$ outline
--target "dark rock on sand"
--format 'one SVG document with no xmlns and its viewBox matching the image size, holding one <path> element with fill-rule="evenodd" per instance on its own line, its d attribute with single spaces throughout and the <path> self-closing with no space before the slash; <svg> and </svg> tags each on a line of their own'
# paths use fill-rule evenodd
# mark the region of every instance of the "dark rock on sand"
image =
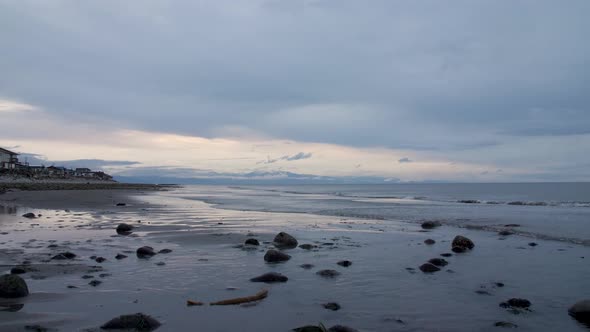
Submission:
<svg viewBox="0 0 590 332">
<path fill-rule="evenodd" d="M 421 224 L 421 227 L 424 229 L 432 229 L 440 226 L 441 225 L 440 222 L 434 221 L 426 221 Z"/>
<path fill-rule="evenodd" d="M 50 259 L 54 260 L 70 260 L 75 258 L 76 256 L 76 255 L 70 252 L 66 252 L 55 255 Z"/>
<path fill-rule="evenodd" d="M 20 276 L 12 274 L 7 274 L 0 276 L 0 298 L 16 298 L 25 297 L 29 295 L 28 287 L 26 283 Z"/>
<path fill-rule="evenodd" d="M 348 267 L 352 265 L 352 262 L 348 260 L 342 260 L 344 261 L 339 261 L 337 264 L 344 267 Z"/>
<path fill-rule="evenodd" d="M 298 247 L 305 250 L 311 250 L 317 247 L 311 244 L 303 244 Z"/>
<path fill-rule="evenodd" d="M 531 243 L 528 243 L 529 246 L 534 247 L 538 245 L 538 244 L 534 242 L 529 242 Z"/>
<path fill-rule="evenodd" d="M 474 243 L 468 238 L 460 235 L 455 237 L 452 243 L 453 251 L 458 252 L 453 249 L 457 247 L 459 248 L 470 249 L 470 250 L 474 248 Z"/>
<path fill-rule="evenodd" d="M 170 249 L 163 249 L 159 251 L 158 250 L 158 254 L 168 254 L 172 252 L 172 250 Z"/>
<path fill-rule="evenodd" d="M 245 241 L 245 245 L 248 245 L 259 246 L 260 244 L 258 240 L 253 238 L 250 238 Z"/>
<path fill-rule="evenodd" d="M 446 257 L 450 257 L 454 255 L 450 253 L 444 253 L 439 256 Z"/>
<path fill-rule="evenodd" d="M 297 328 L 296 328 L 291 331 L 300 332 L 326 332 L 326 329 L 322 327 L 316 326 L 305 326 Z"/>
<path fill-rule="evenodd" d="M 102 257 L 98 257 L 94 260 L 98 263 L 101 263 L 106 261 L 106 258 Z"/>
<path fill-rule="evenodd" d="M 153 248 L 149 246 L 145 246 L 137 249 L 136 254 L 138 258 L 149 258 L 155 255 L 157 255 L 156 254 Z"/>
<path fill-rule="evenodd" d="M 578 302 L 571 307 L 568 311 L 569 315 L 570 315 L 577 320 L 582 323 L 590 327 L 590 300 L 585 300 Z"/>
<path fill-rule="evenodd" d="M 505 286 L 505 284 L 501 282 L 495 282 L 494 285 L 495 286 L 499 288 L 501 288 Z"/>
<path fill-rule="evenodd" d="M 481 202 L 477 200 L 459 200 L 458 203 L 471 204 L 478 204 Z"/>
<path fill-rule="evenodd" d="M 341 307 L 338 303 L 330 302 L 331 303 L 326 303 L 321 305 L 326 309 L 334 311 L 337 311 L 342 308 Z"/>
<path fill-rule="evenodd" d="M 517 328 L 518 326 L 518 325 L 508 322 L 501 321 L 496 323 L 493 325 L 497 327 L 508 328 Z"/>
<path fill-rule="evenodd" d="M 120 260 L 129 257 L 125 255 L 118 253 L 120 254 L 118 254 L 114 257 L 118 260 Z"/>
<path fill-rule="evenodd" d="M 58 330 L 49 328 L 39 325 L 27 325 L 24 327 L 26 331 L 43 332 L 57 331 Z"/>
<path fill-rule="evenodd" d="M 431 239 L 426 239 L 424 242 L 425 244 L 429 245 L 433 245 L 437 242 L 435 240 Z"/>
<path fill-rule="evenodd" d="M 303 264 L 301 265 L 300 266 L 300 267 L 307 270 L 311 269 L 315 267 L 313 264 Z"/>
<path fill-rule="evenodd" d="M 430 263 L 425 263 L 419 267 L 420 270 L 425 273 L 433 273 L 441 270 L 440 269 L 440 268 Z"/>
<path fill-rule="evenodd" d="M 530 307 L 532 303 L 528 300 L 519 298 L 512 298 L 505 302 L 500 303 L 500 306 L 504 308 L 515 308 L 526 309 Z"/>
<path fill-rule="evenodd" d="M 13 274 L 25 274 L 27 272 L 24 268 L 20 267 L 15 267 L 11 269 L 10 273 Z"/>
<path fill-rule="evenodd" d="M 93 280 L 89 282 L 89 285 L 95 287 L 100 286 L 98 285 L 102 284 L 102 281 L 98 280 Z"/>
<path fill-rule="evenodd" d="M 94 276 L 92 275 L 84 275 L 80 278 L 85 279 L 94 279 Z"/>
<path fill-rule="evenodd" d="M 452 247 L 452 251 L 455 253 L 464 253 L 467 249 L 468 248 L 460 247 Z"/>
<path fill-rule="evenodd" d="M 275 245 L 276 246 L 280 248 L 293 248 L 297 247 L 298 243 L 298 242 L 294 237 L 289 234 L 284 232 L 280 232 L 280 233 L 276 235 L 273 241 Z"/>
<path fill-rule="evenodd" d="M 271 249 L 272 250 L 268 250 L 263 259 L 267 262 L 272 263 L 288 261 L 291 257 L 291 256 L 281 252 L 280 251 Z"/>
<path fill-rule="evenodd" d="M 23 214 L 22 217 L 32 219 L 36 218 L 36 215 L 33 213 L 25 213 L 27 214 Z"/>
<path fill-rule="evenodd" d="M 161 324 L 155 319 L 150 316 L 146 315 L 142 313 L 137 313 L 132 315 L 123 315 L 113 319 L 101 326 L 101 329 L 108 330 L 125 330 L 148 331 L 152 331 L 157 329 Z"/>
<path fill-rule="evenodd" d="M 512 231 L 508 230 L 503 230 L 499 232 L 498 235 L 503 236 L 508 236 L 514 234 Z"/>
<path fill-rule="evenodd" d="M 448 265 L 448 261 L 442 258 L 432 258 L 434 259 L 430 259 L 428 262 L 436 266 L 442 267 Z"/>
<path fill-rule="evenodd" d="M 124 203 L 117 203 L 116 206 L 125 206 L 128 204 Z"/>
<path fill-rule="evenodd" d="M 134 228 L 133 226 L 125 223 L 122 223 L 117 226 L 116 231 L 119 234 L 126 235 L 131 234 Z"/>
<path fill-rule="evenodd" d="M 332 327 L 328 329 L 328 332 L 358 332 L 358 330 L 345 326 L 337 325 L 336 326 L 332 326 Z"/>
<path fill-rule="evenodd" d="M 289 278 L 279 273 L 271 272 L 272 273 L 267 273 L 257 277 L 250 279 L 251 282 L 257 282 L 272 283 L 287 282 Z"/>
<path fill-rule="evenodd" d="M 340 275 L 341 274 L 337 271 L 333 270 L 326 269 L 328 270 L 323 270 L 316 272 L 316 274 L 322 277 L 327 278 L 334 278 Z"/>
</svg>

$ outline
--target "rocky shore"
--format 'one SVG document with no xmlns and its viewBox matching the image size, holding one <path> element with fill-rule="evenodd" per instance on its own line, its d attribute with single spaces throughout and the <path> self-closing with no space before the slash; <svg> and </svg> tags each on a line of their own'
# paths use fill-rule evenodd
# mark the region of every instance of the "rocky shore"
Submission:
<svg viewBox="0 0 590 332">
<path fill-rule="evenodd" d="M 45 181 L 23 182 L 4 182 L 0 181 L 0 193 L 10 190 L 36 191 L 55 190 L 108 190 L 115 189 L 138 190 L 163 190 L 175 187 L 174 185 L 139 184 L 122 183 L 105 181 L 94 181 L 90 182 L 82 181 L 70 181 L 66 182 L 62 181 Z"/>
</svg>

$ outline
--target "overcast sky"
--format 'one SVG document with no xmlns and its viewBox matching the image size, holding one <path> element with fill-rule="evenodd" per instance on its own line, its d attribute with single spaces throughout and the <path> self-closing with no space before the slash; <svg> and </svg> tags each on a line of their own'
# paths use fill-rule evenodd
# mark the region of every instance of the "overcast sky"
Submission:
<svg viewBox="0 0 590 332">
<path fill-rule="evenodd" d="M 130 175 L 154 169 L 172 174 L 175 167 L 184 173 L 278 171 L 335 176 L 378 176 L 403 180 L 496 181 L 590 181 L 590 21 L 590 1 L 499 0 L 413 1 L 284 0 L 180 1 L 54 1 L 0 0 L 0 146 L 54 160 L 97 159 L 123 161 L 106 167 L 110 172 Z"/>
</svg>

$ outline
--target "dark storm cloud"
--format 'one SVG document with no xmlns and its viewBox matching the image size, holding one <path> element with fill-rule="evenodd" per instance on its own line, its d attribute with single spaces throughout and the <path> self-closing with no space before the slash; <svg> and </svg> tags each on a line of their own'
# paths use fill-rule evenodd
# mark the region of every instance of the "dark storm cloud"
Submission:
<svg viewBox="0 0 590 332">
<path fill-rule="evenodd" d="M 359 1 L 311 0 L 163 2 L 157 1 L 0 1 L 0 54 L 0 98 L 9 98 L 33 104 L 65 120 L 76 119 L 112 126 L 214 137 L 237 136 L 249 131 L 286 139 L 371 147 L 386 147 L 447 152 L 494 147 L 516 137 L 564 136 L 590 133 L 590 65 L 590 45 L 587 41 L 589 2 L 585 0 L 560 1 L 536 1 L 456 0 L 452 6 L 442 1 Z M 478 154 L 471 154 L 469 161 L 478 162 Z"/>
</svg>

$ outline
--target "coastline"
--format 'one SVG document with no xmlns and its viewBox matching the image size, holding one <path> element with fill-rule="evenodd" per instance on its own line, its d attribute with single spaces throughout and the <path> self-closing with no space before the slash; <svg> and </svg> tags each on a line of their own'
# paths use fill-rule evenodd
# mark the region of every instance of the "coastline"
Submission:
<svg viewBox="0 0 590 332">
<path fill-rule="evenodd" d="M 0 196 L 0 205 L 8 203 L 15 208 L 0 214 L 0 263 L 5 270 L 29 260 L 34 270 L 23 275 L 31 290 L 29 297 L 11 304 L 16 312 L 0 311 L 0 330 L 24 332 L 24 326 L 36 324 L 61 331 L 92 329 L 120 314 L 142 312 L 152 315 L 164 324 L 158 331 L 190 330 L 197 326 L 204 331 L 227 331 L 239 329 L 246 320 L 251 330 L 284 331 L 321 322 L 329 326 L 339 324 L 347 325 L 362 331 L 427 331 L 432 330 L 477 331 L 495 331 L 494 323 L 500 321 L 513 322 L 523 331 L 583 330 L 565 311 L 575 302 L 589 270 L 582 257 L 589 252 L 585 247 L 540 240 L 537 247 L 528 246 L 529 239 L 516 236 L 500 237 L 491 233 L 443 226 L 425 231 L 415 224 L 308 214 L 229 210 L 219 209 L 203 202 L 174 197 L 173 192 L 142 190 L 63 190 L 59 191 L 14 191 Z M 472 252 L 448 257 L 449 266 L 434 274 L 423 273 L 417 268 L 426 261 L 450 250 L 450 242 L 456 234 L 467 236 L 477 244 Z M 268 264 L 263 259 L 266 250 L 273 248 L 272 239 L 280 230 L 296 236 L 300 244 L 312 244 L 312 250 L 297 248 L 285 250 L 292 258 L 286 263 Z M 269 289 L 269 297 L 251 306 L 223 307 L 186 307 L 186 300 L 211 301 L 255 294 L 262 289 Z M 526 297 L 534 303 L 532 312 L 515 315 L 499 307 L 499 303 L 513 297 Z M 266 272 L 278 272 L 290 278 L 286 284 L 259 285 L 248 280 Z M 135 249 L 145 245 L 173 251 L 146 259 L 135 258 Z M 78 256 L 70 262 L 56 264 L 48 258 L 62 251 L 71 251 Z M 122 222 L 137 227 L 131 236 L 118 236 L 113 229 Z M 332 269 L 340 273 L 338 277 L 325 279 L 315 273 L 322 269 Z M 241 245 L 250 237 L 258 239 L 262 245 L 252 250 Z M 343 307 L 337 311 L 323 309 L 322 304 L 335 301 Z M 26 211 L 43 216 L 30 220 L 20 217 Z M 349 268 L 335 264 L 341 259 L 353 261 Z M 305 264 L 316 265 L 310 271 L 299 267 Z M 129 257 L 119 261 L 113 257 L 120 253 Z M 94 256 L 107 258 L 105 262 L 96 263 Z M 435 245 L 424 245 L 426 239 L 435 239 Z M 87 284 L 94 279 L 101 283 L 95 287 Z M 506 284 L 503 288 L 494 287 L 495 282 Z"/>
</svg>

